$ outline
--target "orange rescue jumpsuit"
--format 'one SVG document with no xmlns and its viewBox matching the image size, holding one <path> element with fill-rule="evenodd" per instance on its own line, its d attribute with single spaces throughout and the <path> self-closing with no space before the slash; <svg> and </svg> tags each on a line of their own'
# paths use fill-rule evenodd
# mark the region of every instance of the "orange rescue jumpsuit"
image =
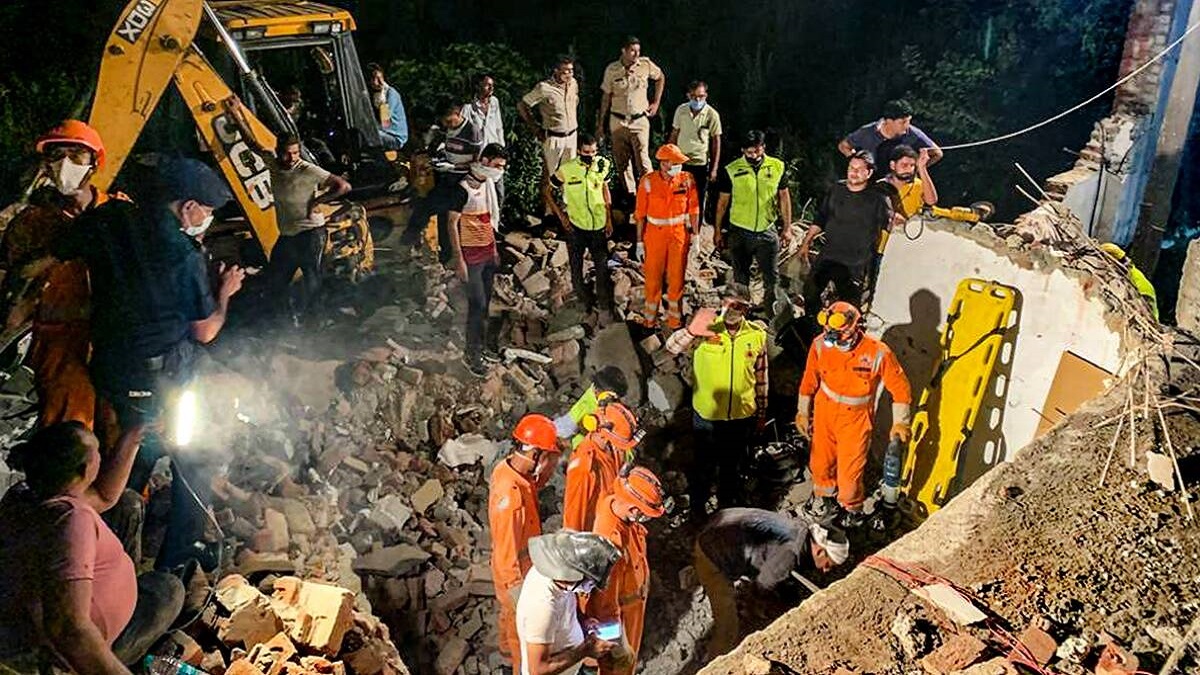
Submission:
<svg viewBox="0 0 1200 675">
<path fill-rule="evenodd" d="M 488 514 L 492 545 L 491 567 L 496 597 L 499 607 L 499 652 L 510 660 L 515 673 L 521 672 L 521 651 L 516 625 L 516 605 L 509 591 L 521 584 L 531 565 L 527 546 L 530 539 L 542 533 L 537 501 L 537 488 L 533 480 L 519 473 L 505 460 L 497 464 L 491 475 L 489 494 Z"/>
<path fill-rule="evenodd" d="M 847 352 L 827 345 L 818 337 L 810 348 L 798 394 L 813 398 L 812 416 L 813 426 L 810 461 L 814 495 L 825 497 L 837 496 L 842 506 L 850 511 L 860 510 L 865 499 L 863 479 L 872 432 L 874 407 L 881 383 L 890 393 L 895 403 L 911 405 L 912 397 L 909 383 L 895 355 L 883 342 L 864 334 L 855 347 Z"/>
<path fill-rule="evenodd" d="M 643 525 L 624 521 L 613 512 L 613 496 L 609 495 L 600 501 L 595 518 L 594 532 L 609 539 L 621 551 L 622 557 L 614 564 L 606 588 L 589 596 L 587 607 L 588 614 L 603 623 L 620 619 L 625 639 L 632 651 L 633 659 L 626 668 L 614 668 L 607 660 L 601 662 L 599 672 L 603 675 L 631 675 L 635 671 L 644 625 L 645 608 L 649 590 L 650 576 L 646 545 L 647 530 Z"/>
<path fill-rule="evenodd" d="M 644 221 L 642 237 L 645 253 L 643 268 L 645 279 L 645 307 L 643 317 L 647 325 L 655 325 L 662 296 L 662 284 L 664 272 L 667 278 L 667 326 L 673 329 L 682 328 L 682 302 L 689 243 L 690 220 L 699 218 L 699 206 L 696 187 L 691 174 L 683 171 L 668 180 L 662 177 L 661 171 L 654 171 L 642 177 L 637 191 L 635 217 L 639 222 Z"/>
<path fill-rule="evenodd" d="M 610 494 L 620 468 L 620 461 L 615 451 L 603 445 L 589 434 L 572 452 L 566 470 L 563 515 L 563 527 L 582 532 L 592 532 L 597 503 L 604 497 Z"/>
<path fill-rule="evenodd" d="M 9 275 L 26 275 L 23 279 L 5 280 L 6 289 L 15 289 L 17 284 L 26 283 L 25 288 L 14 292 L 4 329 L 17 327 L 32 315 L 33 325 L 30 360 L 39 397 L 39 425 L 43 427 L 62 421 L 78 421 L 93 429 L 96 411 L 96 396 L 88 370 L 90 351 L 90 291 L 86 265 L 80 260 L 61 262 L 52 259 L 52 245 L 68 231 L 77 215 L 54 204 L 30 206 L 18 215 L 5 231 L 0 256 Z M 105 203 L 111 196 L 93 190 L 93 201 L 89 208 Z"/>
</svg>

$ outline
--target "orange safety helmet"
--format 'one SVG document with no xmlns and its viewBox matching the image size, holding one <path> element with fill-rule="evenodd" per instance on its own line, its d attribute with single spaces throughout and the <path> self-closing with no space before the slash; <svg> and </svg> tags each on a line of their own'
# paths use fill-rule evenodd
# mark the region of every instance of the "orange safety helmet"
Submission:
<svg viewBox="0 0 1200 675">
<path fill-rule="evenodd" d="M 522 446 L 531 446 L 542 451 L 553 452 L 560 452 L 557 430 L 552 420 L 544 415 L 531 413 L 524 416 L 515 427 L 513 433 L 513 438 Z"/>
<path fill-rule="evenodd" d="M 844 348 L 854 347 L 862 333 L 861 311 L 851 303 L 843 301 L 837 301 L 818 313 L 817 318 L 818 323 L 825 329 L 825 342 Z"/>
<path fill-rule="evenodd" d="M 662 516 L 665 512 L 665 494 L 661 483 L 655 474 L 645 467 L 637 466 L 621 474 L 614 487 L 614 496 L 616 500 L 624 504 L 638 508 L 641 513 L 650 518 L 656 518 Z"/>
<path fill-rule="evenodd" d="M 641 438 L 638 432 L 638 421 L 632 412 L 624 405 L 615 401 L 610 401 L 602 404 L 600 408 L 595 415 L 595 429 L 592 433 L 597 434 L 614 447 L 623 451 L 630 451 L 640 442 Z"/>
<path fill-rule="evenodd" d="M 84 122 L 73 119 L 68 119 L 55 126 L 37 140 L 35 148 L 38 153 L 42 153 L 46 145 L 59 143 L 84 145 L 96 154 L 96 169 L 103 168 L 105 161 L 105 149 L 99 133 L 92 127 Z"/>
</svg>

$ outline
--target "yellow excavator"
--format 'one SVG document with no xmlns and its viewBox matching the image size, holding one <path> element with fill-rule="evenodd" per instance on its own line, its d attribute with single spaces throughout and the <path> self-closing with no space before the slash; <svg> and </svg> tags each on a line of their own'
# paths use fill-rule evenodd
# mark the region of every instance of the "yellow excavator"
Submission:
<svg viewBox="0 0 1200 675">
<path fill-rule="evenodd" d="M 89 120 L 105 141 L 108 161 L 92 180 L 98 189 L 135 187 L 142 172 L 152 171 L 156 156 L 182 154 L 209 158 L 229 182 L 237 205 L 222 211 L 206 239 L 217 257 L 250 263 L 267 260 L 278 236 L 269 172 L 253 147 L 273 148 L 277 134 L 294 134 L 302 139 L 305 157 L 348 177 L 356 187 L 344 203 L 327 206 L 324 266 L 332 273 L 355 280 L 369 272 L 375 263 L 367 207 L 376 216 L 398 222 L 404 195 L 394 190 L 403 168 L 385 155 L 353 39 L 354 19 L 346 10 L 304 0 L 131 0 L 120 16 L 104 47 Z M 287 106 L 267 78 L 285 83 Z M 238 100 L 244 102 L 239 115 L 230 113 Z"/>
</svg>

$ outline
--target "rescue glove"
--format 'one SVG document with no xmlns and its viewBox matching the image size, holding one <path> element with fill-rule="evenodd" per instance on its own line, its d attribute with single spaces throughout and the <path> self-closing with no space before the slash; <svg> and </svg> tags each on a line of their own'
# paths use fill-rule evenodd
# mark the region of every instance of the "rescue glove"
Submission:
<svg viewBox="0 0 1200 675">
<path fill-rule="evenodd" d="M 897 439 L 904 443 L 908 443 L 911 439 L 912 434 L 911 427 L 908 423 L 900 422 L 892 425 L 889 434 L 890 438 Z"/>
<path fill-rule="evenodd" d="M 806 414 L 798 413 L 795 418 L 795 424 L 797 432 L 800 436 L 806 439 L 810 438 L 809 424 L 810 420 Z"/>
<path fill-rule="evenodd" d="M 639 241 L 636 245 L 635 251 L 636 259 L 640 262 L 644 262 L 645 258 L 645 246 L 643 242 Z"/>
</svg>

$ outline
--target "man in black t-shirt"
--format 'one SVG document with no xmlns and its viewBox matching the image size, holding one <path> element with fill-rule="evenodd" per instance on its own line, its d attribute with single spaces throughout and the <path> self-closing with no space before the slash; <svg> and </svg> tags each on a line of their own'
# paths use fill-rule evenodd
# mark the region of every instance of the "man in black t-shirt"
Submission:
<svg viewBox="0 0 1200 675">
<path fill-rule="evenodd" d="M 810 523 L 771 511 L 752 508 L 729 508 L 716 512 L 698 536 L 694 549 L 694 567 L 709 599 L 714 618 L 714 626 L 708 649 L 710 659 L 731 650 L 741 638 L 737 598 L 739 591 L 753 595 L 757 603 L 787 604 L 795 599 L 792 573 L 815 569 L 824 573 L 847 560 L 850 547 L 843 533 L 835 528 Z"/>
<path fill-rule="evenodd" d="M 835 297 L 829 301 L 844 300 L 857 306 L 861 305 L 880 232 L 891 225 L 891 207 L 886 195 L 870 187 L 870 179 L 874 166 L 873 156 L 862 150 L 849 159 L 846 181 L 835 184 L 824 197 L 800 247 L 800 256 L 809 259 L 812 241 L 822 233 L 826 233 L 823 247 L 812 263 L 805 303 L 806 315 L 813 316 L 824 307 L 821 297 L 829 283 L 833 283 Z"/>
</svg>

